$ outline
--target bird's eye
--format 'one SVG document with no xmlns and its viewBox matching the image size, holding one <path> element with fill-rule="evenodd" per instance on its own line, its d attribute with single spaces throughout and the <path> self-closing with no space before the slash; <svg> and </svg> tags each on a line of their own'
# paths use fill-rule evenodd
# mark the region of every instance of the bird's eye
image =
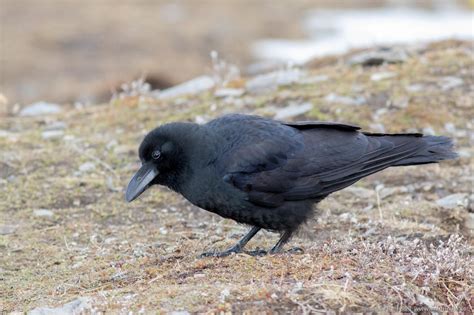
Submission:
<svg viewBox="0 0 474 315">
<path fill-rule="evenodd" d="M 156 150 L 152 152 L 152 158 L 156 160 L 160 158 L 161 154 L 162 153 L 158 150 Z"/>
</svg>

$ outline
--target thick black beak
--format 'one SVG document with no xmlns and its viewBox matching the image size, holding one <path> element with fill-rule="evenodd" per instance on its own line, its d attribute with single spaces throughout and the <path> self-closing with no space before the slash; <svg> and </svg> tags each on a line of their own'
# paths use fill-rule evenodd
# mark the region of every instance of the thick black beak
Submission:
<svg viewBox="0 0 474 315">
<path fill-rule="evenodd" d="M 149 162 L 149 163 L 144 164 L 132 178 L 129 183 L 126 192 L 125 197 L 128 202 L 130 202 L 134 200 L 144 192 L 149 186 L 151 182 L 159 173 L 159 172 L 154 164 Z"/>
</svg>

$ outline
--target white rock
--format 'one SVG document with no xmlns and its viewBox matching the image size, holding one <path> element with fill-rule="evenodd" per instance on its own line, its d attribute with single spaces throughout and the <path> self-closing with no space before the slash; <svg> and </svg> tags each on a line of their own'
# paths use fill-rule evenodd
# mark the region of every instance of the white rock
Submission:
<svg viewBox="0 0 474 315">
<path fill-rule="evenodd" d="M 86 313 L 87 310 L 90 310 L 91 306 L 91 299 L 87 297 L 80 297 L 68 303 L 58 307 L 57 308 L 41 307 L 36 308 L 27 313 L 29 315 L 76 315 Z"/>
<path fill-rule="evenodd" d="M 48 140 L 58 139 L 62 137 L 64 135 L 64 131 L 60 130 L 45 130 L 47 131 L 43 131 L 41 135 L 43 139 Z"/>
<path fill-rule="evenodd" d="M 294 117 L 305 113 L 308 112 L 313 109 L 313 105 L 311 103 L 307 102 L 306 103 L 298 104 L 292 104 L 284 108 L 278 109 L 274 118 L 277 120 L 282 120 Z"/>
<path fill-rule="evenodd" d="M 61 130 L 66 129 L 67 126 L 65 122 L 61 121 L 56 121 L 49 124 L 43 129 L 46 130 Z"/>
<path fill-rule="evenodd" d="M 5 235 L 12 234 L 16 231 L 18 227 L 13 225 L 0 225 L 0 235 Z"/>
<path fill-rule="evenodd" d="M 209 120 L 209 118 L 204 116 L 198 115 L 195 118 L 195 122 L 198 124 L 204 124 L 208 122 Z"/>
<path fill-rule="evenodd" d="M 209 76 L 200 76 L 191 80 L 172 87 L 161 91 L 157 94 L 159 99 L 167 99 L 185 95 L 196 94 L 210 89 L 215 86 L 215 81 Z"/>
<path fill-rule="evenodd" d="M 447 209 L 451 209 L 460 206 L 466 207 L 467 206 L 468 198 L 467 194 L 463 193 L 455 193 L 457 194 L 452 194 L 445 197 L 437 200 L 436 203 L 440 206 Z"/>
<path fill-rule="evenodd" d="M 238 97 L 244 94 L 246 92 L 242 89 L 226 88 L 219 88 L 221 89 L 217 89 L 214 94 L 217 97 Z"/>
<path fill-rule="evenodd" d="M 22 109 L 19 114 L 21 116 L 36 116 L 54 114 L 61 112 L 61 107 L 57 104 L 45 102 L 38 102 L 33 104 L 32 104 Z"/>
<path fill-rule="evenodd" d="M 54 216 L 54 215 L 53 211 L 46 209 L 34 209 L 33 212 L 34 216 L 39 217 L 45 217 L 50 218 Z"/>
<path fill-rule="evenodd" d="M 412 84 L 405 87 L 405 90 L 409 92 L 417 92 L 421 91 L 426 88 L 426 86 L 422 84 Z"/>
<path fill-rule="evenodd" d="M 82 172 L 89 172 L 94 170 L 95 168 L 95 164 L 91 162 L 86 162 L 79 166 L 79 171 Z"/>
<path fill-rule="evenodd" d="M 379 81 L 396 77 L 397 75 L 397 73 L 393 72 L 379 72 L 371 75 L 371 77 L 370 77 L 372 81 Z"/>
<path fill-rule="evenodd" d="M 433 128 L 431 127 L 425 127 L 424 129 L 423 127 L 422 133 L 425 135 L 435 135 L 435 132 Z"/>
<path fill-rule="evenodd" d="M 365 98 L 361 96 L 357 96 L 356 98 L 352 98 L 352 97 L 338 95 L 334 93 L 329 93 L 325 98 L 326 101 L 333 103 L 338 103 L 346 105 L 356 105 L 356 106 L 364 104 L 366 102 Z"/>
<path fill-rule="evenodd" d="M 245 86 L 247 91 L 254 93 L 258 93 L 266 91 L 273 90 L 280 86 L 289 85 L 299 81 L 303 76 L 303 72 L 298 69 L 287 69 L 285 70 L 275 71 L 267 74 L 259 75 L 247 81 Z"/>
<path fill-rule="evenodd" d="M 446 91 L 464 84 L 464 82 L 462 78 L 451 76 L 445 76 L 447 77 L 443 77 L 439 83 L 440 86 L 443 91 Z"/>
</svg>

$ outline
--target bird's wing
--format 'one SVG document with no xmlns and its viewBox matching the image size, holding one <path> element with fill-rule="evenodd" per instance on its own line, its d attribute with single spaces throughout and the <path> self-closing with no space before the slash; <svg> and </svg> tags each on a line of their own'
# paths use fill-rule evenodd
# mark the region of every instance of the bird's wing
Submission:
<svg viewBox="0 0 474 315">
<path fill-rule="evenodd" d="M 286 122 L 282 124 L 301 130 L 311 129 L 318 128 L 330 128 L 344 130 L 359 130 L 360 128 L 361 127 L 355 125 L 344 123 L 337 122 L 321 121 L 300 121 L 296 122 L 290 122 L 292 123 Z"/>
<path fill-rule="evenodd" d="M 371 137 L 357 131 L 358 127 L 334 123 L 322 125 L 318 122 L 301 125 L 286 124 L 257 117 L 233 115 L 218 122 L 211 122 L 212 126 L 222 134 L 224 146 L 222 157 L 216 163 L 225 181 L 247 193 L 249 201 L 260 206 L 269 207 L 277 207 L 290 200 L 321 199 L 333 192 L 348 186 L 361 178 L 392 165 L 396 161 L 411 155 L 419 149 L 418 144 L 403 137 L 395 137 L 389 140 L 385 137 Z"/>
</svg>

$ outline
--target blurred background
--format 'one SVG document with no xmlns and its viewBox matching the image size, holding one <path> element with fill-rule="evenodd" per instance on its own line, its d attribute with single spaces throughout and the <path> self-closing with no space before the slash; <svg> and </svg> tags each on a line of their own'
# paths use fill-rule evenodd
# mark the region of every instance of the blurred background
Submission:
<svg viewBox="0 0 474 315">
<path fill-rule="evenodd" d="M 238 66 L 242 73 L 276 66 L 282 63 L 304 63 L 312 58 L 345 51 L 351 48 L 370 46 L 374 44 L 408 43 L 446 38 L 472 39 L 474 31 L 472 1 L 428 0 L 409 1 L 405 0 L 337 0 L 250 1 L 240 0 L 161 1 L 155 0 L 126 1 L 100 0 L 70 1 L 63 0 L 0 0 L 0 92 L 10 105 L 18 103 L 22 106 L 38 100 L 62 103 L 96 103 L 109 101 L 113 91 L 122 84 L 144 76 L 154 89 L 162 89 L 211 71 L 210 51 L 215 50 L 227 61 Z"/>
</svg>

